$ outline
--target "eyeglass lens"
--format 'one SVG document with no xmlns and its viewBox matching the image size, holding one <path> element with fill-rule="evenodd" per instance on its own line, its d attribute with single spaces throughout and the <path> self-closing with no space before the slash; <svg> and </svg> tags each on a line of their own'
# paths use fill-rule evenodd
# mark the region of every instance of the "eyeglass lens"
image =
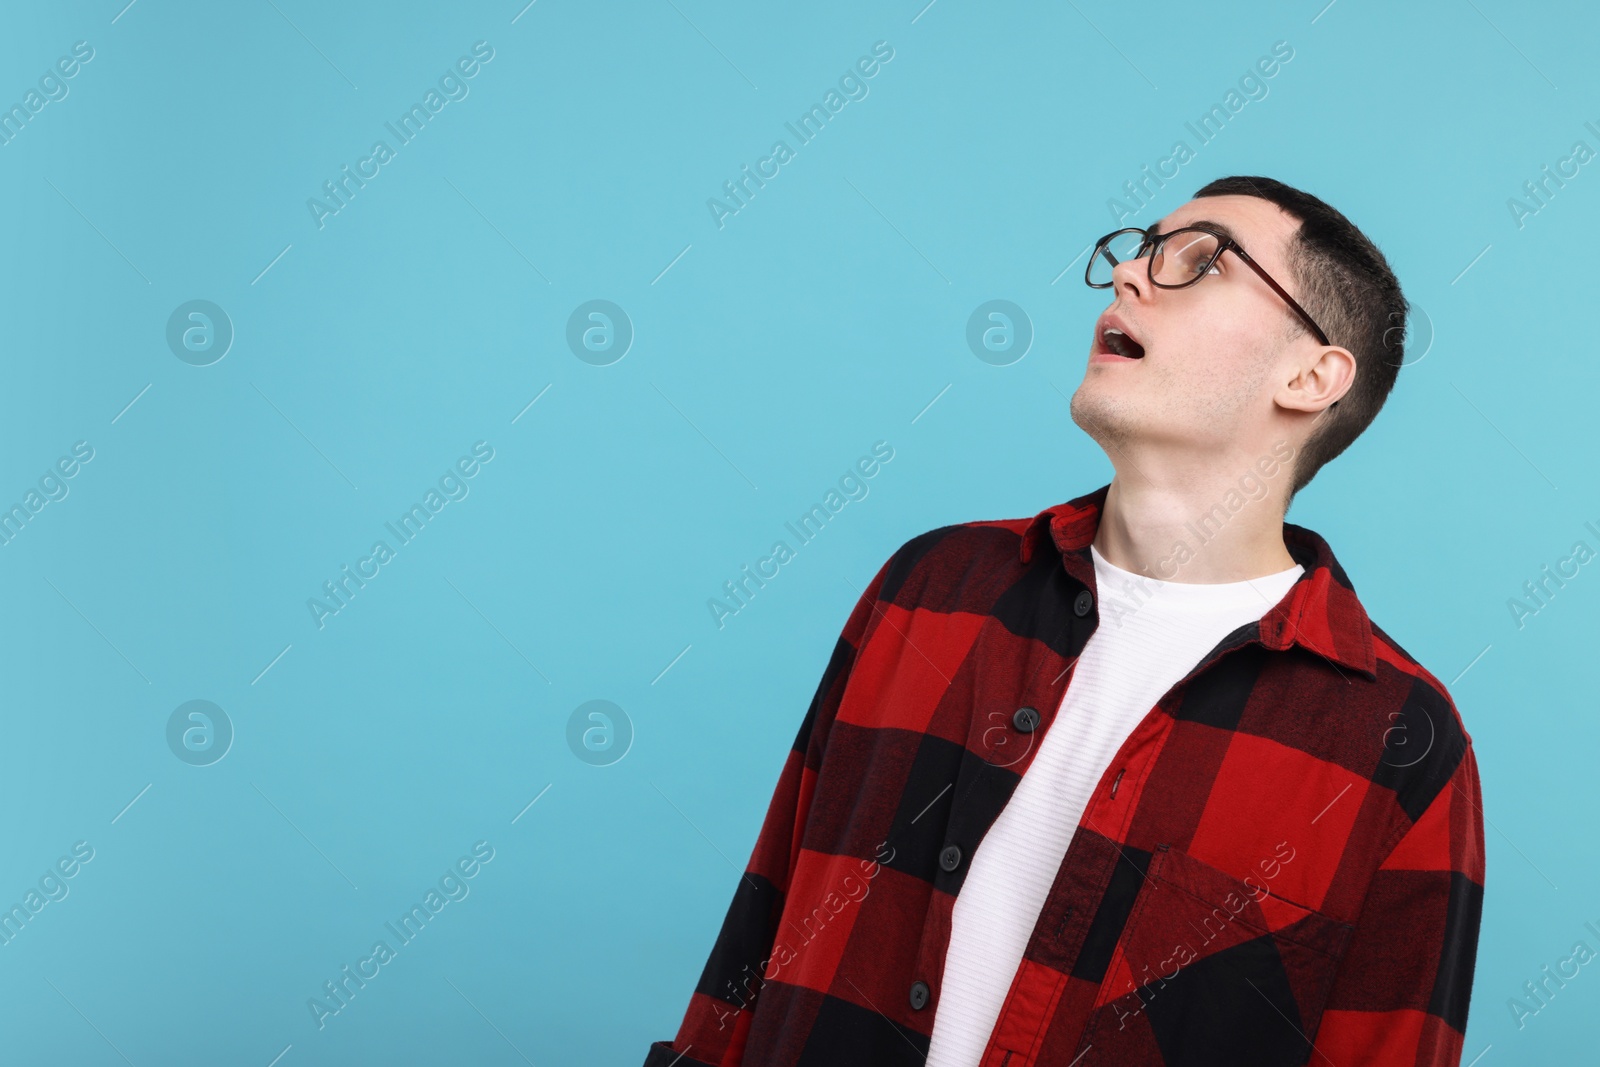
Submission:
<svg viewBox="0 0 1600 1067">
<path fill-rule="evenodd" d="M 1153 265 L 1153 279 L 1162 286 L 1177 286 L 1193 281 L 1216 255 L 1219 241 L 1214 235 L 1201 231 L 1183 231 L 1172 234 L 1163 242 Z M 1096 285 L 1109 284 L 1113 279 L 1113 266 L 1137 258 L 1146 239 L 1142 232 L 1132 231 L 1118 234 L 1093 257 L 1088 278 Z"/>
</svg>

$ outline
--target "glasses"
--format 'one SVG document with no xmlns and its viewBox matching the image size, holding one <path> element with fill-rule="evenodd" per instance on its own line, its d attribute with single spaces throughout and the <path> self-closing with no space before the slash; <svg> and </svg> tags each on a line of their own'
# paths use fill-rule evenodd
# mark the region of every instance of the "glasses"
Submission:
<svg viewBox="0 0 1600 1067">
<path fill-rule="evenodd" d="M 1192 286 L 1207 276 L 1222 253 L 1231 250 L 1260 276 L 1307 324 L 1322 346 L 1332 344 L 1304 308 L 1231 238 L 1201 226 L 1191 226 L 1156 235 L 1137 227 L 1120 229 L 1104 236 L 1096 244 L 1085 272 L 1085 282 L 1092 288 L 1109 288 L 1113 283 L 1113 268 L 1120 263 L 1133 261 L 1149 253 L 1148 276 L 1152 285 L 1166 289 L 1179 289 Z"/>
</svg>

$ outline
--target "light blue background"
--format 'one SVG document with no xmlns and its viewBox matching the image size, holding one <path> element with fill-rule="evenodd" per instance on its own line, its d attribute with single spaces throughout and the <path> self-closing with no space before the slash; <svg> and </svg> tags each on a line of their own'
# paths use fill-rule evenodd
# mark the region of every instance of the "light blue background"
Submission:
<svg viewBox="0 0 1600 1067">
<path fill-rule="evenodd" d="M 1113 225 L 1106 203 L 1281 39 L 1295 55 L 1133 222 L 1150 224 L 1219 175 L 1266 173 L 1325 197 L 1377 239 L 1430 324 L 1376 424 L 1303 493 L 1288 517 L 1329 539 L 1373 617 L 1450 687 L 1478 748 L 1488 815 L 1488 888 L 1466 1055 L 1493 1064 L 1573 1062 L 1592 1051 L 1600 977 L 1587 968 L 1519 1031 L 1506 1002 L 1600 921 L 1595 641 L 1600 565 L 1591 564 L 1520 630 L 1506 603 L 1600 521 L 1595 429 L 1594 264 L 1584 239 L 1600 220 L 1600 166 L 1588 165 L 1520 228 L 1506 202 L 1600 123 L 1595 14 L 1578 4 L 1440 3 L 1148 4 L 821 3 L 783 9 L 695 0 L 423 4 L 77 0 L 9 7 L 0 41 L 0 102 L 16 101 L 79 39 L 95 57 L 0 153 L 7 216 L 0 276 L 6 347 L 0 402 L 0 501 L 9 507 L 79 439 L 96 455 L 0 554 L 4 703 L 0 904 L 14 903 L 78 840 L 96 855 L 0 954 L 7 1062 L 84 1064 L 635 1063 L 677 1028 L 799 722 L 851 605 L 889 551 L 946 522 L 1027 515 L 1109 481 L 1110 464 L 1067 416 L 1104 294 L 1083 287 L 1081 251 Z M 705 604 L 879 439 L 895 450 L 869 487 L 720 631 Z M 320 631 L 305 604 L 480 439 L 496 450 L 469 487 Z M 306 1004 L 478 840 L 496 850 L 469 888 L 319 1031 Z M 495 58 L 321 230 L 305 205 L 481 39 Z M 705 205 L 880 39 L 895 57 L 721 230 Z M 168 315 L 193 298 L 221 304 L 237 332 L 225 359 L 195 368 L 167 349 Z M 591 298 L 617 302 L 637 330 L 625 359 L 597 368 L 566 347 L 567 316 Z M 166 746 L 167 717 L 191 698 L 217 702 L 237 732 L 221 762 L 189 767 Z M 991 298 L 1017 302 L 1036 330 L 1025 358 L 997 368 L 966 348 L 967 316 Z M 636 735 L 619 763 L 591 767 L 567 746 L 568 716 L 593 698 L 622 706 Z"/>
</svg>

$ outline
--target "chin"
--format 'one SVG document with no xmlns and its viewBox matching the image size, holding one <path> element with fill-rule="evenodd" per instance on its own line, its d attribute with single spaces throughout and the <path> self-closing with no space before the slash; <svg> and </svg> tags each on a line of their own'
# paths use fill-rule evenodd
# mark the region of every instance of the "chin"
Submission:
<svg viewBox="0 0 1600 1067">
<path fill-rule="evenodd" d="M 1088 435 L 1106 448 L 1113 443 L 1125 440 L 1132 436 L 1134 425 L 1125 404 L 1096 390 L 1086 382 L 1072 396 L 1069 408 L 1073 422 Z"/>
</svg>

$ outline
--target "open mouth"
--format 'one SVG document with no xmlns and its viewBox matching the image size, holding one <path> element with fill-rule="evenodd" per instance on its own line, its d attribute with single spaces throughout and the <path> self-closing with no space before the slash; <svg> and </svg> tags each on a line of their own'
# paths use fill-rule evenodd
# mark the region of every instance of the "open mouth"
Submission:
<svg viewBox="0 0 1600 1067">
<path fill-rule="evenodd" d="M 1118 328 L 1109 326 L 1101 332 L 1101 347 L 1104 351 L 1128 358 L 1139 359 L 1146 354 L 1143 346 Z"/>
</svg>

